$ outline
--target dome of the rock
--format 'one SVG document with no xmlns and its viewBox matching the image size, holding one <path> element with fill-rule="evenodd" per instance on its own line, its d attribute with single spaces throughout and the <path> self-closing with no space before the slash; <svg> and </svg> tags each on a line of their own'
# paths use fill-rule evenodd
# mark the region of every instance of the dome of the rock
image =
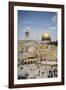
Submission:
<svg viewBox="0 0 66 90">
<path fill-rule="evenodd" d="M 42 41 L 47 40 L 51 40 L 50 35 L 48 32 L 44 32 L 46 33 L 43 33 L 42 37 Z"/>
</svg>

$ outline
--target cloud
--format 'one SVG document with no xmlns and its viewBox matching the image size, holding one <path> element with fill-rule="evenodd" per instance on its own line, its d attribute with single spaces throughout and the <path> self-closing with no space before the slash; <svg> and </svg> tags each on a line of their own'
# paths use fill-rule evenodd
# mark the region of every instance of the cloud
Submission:
<svg viewBox="0 0 66 90">
<path fill-rule="evenodd" d="M 32 23 L 31 21 L 22 21 L 22 23 L 28 25 Z"/>
<path fill-rule="evenodd" d="M 56 26 L 52 26 L 48 28 L 51 30 L 56 30 Z"/>
<path fill-rule="evenodd" d="M 52 18 L 52 22 L 55 23 L 57 22 L 57 15 L 54 15 Z"/>
<path fill-rule="evenodd" d="M 50 26 L 50 24 L 48 23 L 42 25 L 46 26 Z"/>
</svg>

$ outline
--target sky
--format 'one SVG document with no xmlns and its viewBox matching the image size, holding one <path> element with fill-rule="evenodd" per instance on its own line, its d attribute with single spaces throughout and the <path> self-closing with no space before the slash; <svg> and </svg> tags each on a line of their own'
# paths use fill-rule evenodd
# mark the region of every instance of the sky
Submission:
<svg viewBox="0 0 66 90">
<path fill-rule="evenodd" d="M 56 41 L 57 39 L 57 13 L 56 12 L 52 12 L 40 11 L 30 11 L 22 10 L 18 10 L 18 40 L 23 40 L 24 39 L 24 35 L 26 27 L 28 27 L 30 32 L 30 38 L 36 40 L 41 40 L 42 35 L 44 32 L 48 32 L 50 34 L 51 38 L 52 41 Z"/>
</svg>

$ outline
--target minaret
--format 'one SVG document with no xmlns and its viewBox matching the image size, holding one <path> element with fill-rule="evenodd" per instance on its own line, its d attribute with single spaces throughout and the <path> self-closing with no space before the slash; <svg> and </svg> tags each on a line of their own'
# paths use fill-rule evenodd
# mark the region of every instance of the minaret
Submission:
<svg viewBox="0 0 66 90">
<path fill-rule="evenodd" d="M 28 50 L 30 42 L 29 43 L 30 37 L 30 29 L 28 25 L 25 29 L 25 46 L 26 52 L 27 54 Z"/>
<path fill-rule="evenodd" d="M 30 29 L 28 25 L 25 29 L 25 40 L 30 40 L 30 30 L 29 32 Z"/>
</svg>

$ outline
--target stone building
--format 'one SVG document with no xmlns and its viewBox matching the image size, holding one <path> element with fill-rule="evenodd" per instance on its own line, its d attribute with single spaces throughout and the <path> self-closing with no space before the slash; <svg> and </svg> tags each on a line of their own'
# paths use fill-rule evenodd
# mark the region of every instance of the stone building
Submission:
<svg viewBox="0 0 66 90">
<path fill-rule="evenodd" d="M 27 27 L 27 30 L 25 32 L 25 39 L 23 40 L 19 40 L 18 43 L 18 78 L 26 78 L 24 79 L 29 78 L 42 78 L 53 77 L 57 77 L 57 50 L 57 46 L 52 45 L 50 44 L 51 40 L 51 38 L 48 32 L 47 34 L 46 32 L 42 34 L 41 41 L 39 42 L 35 40 L 30 39 L 30 33 Z M 54 72 L 55 70 L 56 72 Z"/>
</svg>

